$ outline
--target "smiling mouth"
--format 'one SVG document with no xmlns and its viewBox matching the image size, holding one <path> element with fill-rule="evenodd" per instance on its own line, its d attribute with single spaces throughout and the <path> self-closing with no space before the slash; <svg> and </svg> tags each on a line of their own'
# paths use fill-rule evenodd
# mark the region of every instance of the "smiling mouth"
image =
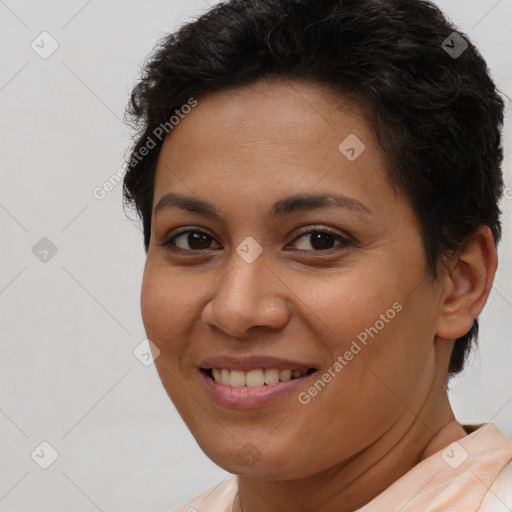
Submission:
<svg viewBox="0 0 512 512">
<path fill-rule="evenodd" d="M 265 368 L 255 369 L 247 371 L 216 368 L 211 368 L 207 369 L 201 369 L 202 372 L 217 383 L 233 387 L 250 387 L 271 386 L 280 382 L 284 382 L 299 379 L 318 371 L 314 368 L 296 369 L 285 369 Z"/>
</svg>

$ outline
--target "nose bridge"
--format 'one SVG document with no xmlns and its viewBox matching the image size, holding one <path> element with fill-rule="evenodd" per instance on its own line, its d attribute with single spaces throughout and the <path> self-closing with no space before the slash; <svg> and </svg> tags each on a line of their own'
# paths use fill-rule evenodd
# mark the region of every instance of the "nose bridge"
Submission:
<svg viewBox="0 0 512 512">
<path fill-rule="evenodd" d="M 237 251 L 233 255 L 226 272 L 220 277 L 210 302 L 207 307 L 209 311 L 205 316 L 205 321 L 213 324 L 232 336 L 243 337 L 244 333 L 254 326 L 263 326 L 273 328 L 279 328 L 287 322 L 287 308 L 285 300 L 276 288 L 275 277 L 271 271 L 266 265 L 265 255 L 261 254 L 252 261 L 241 256 Z M 241 250 L 247 248 L 241 244 Z"/>
<path fill-rule="evenodd" d="M 232 311 L 238 311 L 242 314 L 247 315 L 249 311 L 253 311 L 258 306 L 258 302 L 269 292 L 269 288 L 262 285 L 267 281 L 269 271 L 265 266 L 265 256 L 261 255 L 253 261 L 246 260 L 238 254 L 234 253 L 227 271 L 220 280 L 215 299 L 218 302 L 229 306 Z"/>
</svg>

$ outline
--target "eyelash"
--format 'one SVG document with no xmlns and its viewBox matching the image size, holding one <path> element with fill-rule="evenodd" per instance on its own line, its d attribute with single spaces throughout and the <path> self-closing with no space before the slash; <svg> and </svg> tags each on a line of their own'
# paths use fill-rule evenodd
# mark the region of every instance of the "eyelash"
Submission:
<svg viewBox="0 0 512 512">
<path fill-rule="evenodd" d="M 294 241 L 306 235 L 317 234 L 326 234 L 331 236 L 340 242 L 342 242 L 337 246 L 323 250 L 298 250 L 303 252 L 326 253 L 334 250 L 338 247 L 344 248 L 352 244 L 350 240 L 329 229 L 323 228 L 321 229 L 315 229 L 303 232 L 298 234 Z M 210 238 L 211 239 L 215 239 L 200 229 L 190 229 L 179 232 L 162 243 L 158 244 L 157 245 L 169 251 L 178 252 L 192 252 L 199 253 L 203 251 L 209 251 L 209 248 L 196 250 L 192 249 L 183 249 L 175 246 L 174 241 L 176 238 L 185 234 L 194 233 L 198 233 Z"/>
</svg>

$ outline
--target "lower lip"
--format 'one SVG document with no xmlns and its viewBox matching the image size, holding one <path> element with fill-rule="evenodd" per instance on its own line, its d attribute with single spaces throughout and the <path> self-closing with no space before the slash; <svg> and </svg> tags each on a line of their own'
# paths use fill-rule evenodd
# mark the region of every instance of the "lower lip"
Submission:
<svg viewBox="0 0 512 512">
<path fill-rule="evenodd" d="M 200 370 L 201 376 L 208 392 L 213 400 L 224 407 L 240 409 L 264 407 L 281 399 L 294 392 L 304 385 L 306 381 L 313 377 L 317 372 L 287 381 L 279 382 L 271 385 L 257 386 L 253 387 L 247 386 L 230 386 L 219 383 Z"/>
</svg>

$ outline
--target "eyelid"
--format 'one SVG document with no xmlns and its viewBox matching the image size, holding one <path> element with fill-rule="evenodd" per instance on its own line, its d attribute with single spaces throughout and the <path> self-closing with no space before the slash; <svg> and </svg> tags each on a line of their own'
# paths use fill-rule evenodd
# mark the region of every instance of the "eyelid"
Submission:
<svg viewBox="0 0 512 512">
<path fill-rule="evenodd" d="M 319 225 L 306 225 L 303 230 L 299 228 L 299 232 L 294 235 L 294 240 L 306 234 L 309 234 L 315 232 L 319 232 L 326 233 L 335 237 L 349 241 L 350 241 L 350 237 L 347 235 L 341 233 L 334 229 L 327 226 Z"/>
</svg>

